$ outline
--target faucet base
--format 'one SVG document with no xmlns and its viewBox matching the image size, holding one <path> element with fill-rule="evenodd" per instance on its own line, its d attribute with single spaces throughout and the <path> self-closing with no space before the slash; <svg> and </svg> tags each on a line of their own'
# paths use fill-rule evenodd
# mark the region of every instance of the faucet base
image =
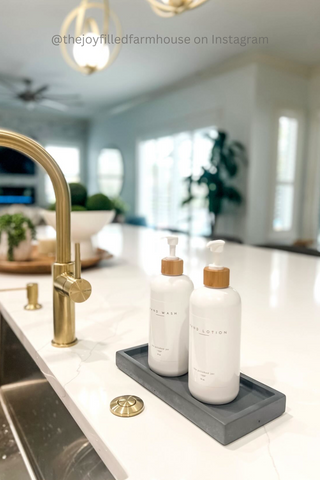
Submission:
<svg viewBox="0 0 320 480">
<path fill-rule="evenodd" d="M 58 277 L 64 274 L 73 275 L 74 269 L 74 262 L 70 262 L 65 264 L 53 263 L 53 277 L 54 281 L 53 298 L 54 322 L 54 332 L 52 345 L 59 348 L 67 348 L 72 346 L 76 343 L 75 324 L 75 304 L 68 295 L 62 292 L 55 287 L 55 282 Z"/>
<path fill-rule="evenodd" d="M 62 344 L 58 343 L 53 340 L 51 342 L 52 346 L 56 347 L 57 348 L 66 348 L 71 347 L 77 344 L 78 343 L 78 339 L 76 338 L 73 342 L 66 344 Z"/>
</svg>

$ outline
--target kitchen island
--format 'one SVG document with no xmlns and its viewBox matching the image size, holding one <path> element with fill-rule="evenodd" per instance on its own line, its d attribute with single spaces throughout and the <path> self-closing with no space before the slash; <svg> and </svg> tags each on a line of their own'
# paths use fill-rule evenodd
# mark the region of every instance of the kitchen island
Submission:
<svg viewBox="0 0 320 480">
<path fill-rule="evenodd" d="M 0 288 L 16 288 L 30 282 L 39 282 L 41 310 L 30 312 L 23 310 L 26 300 L 24 291 L 0 293 L 1 313 L 34 360 L 113 475 L 119 480 L 257 480 L 318 480 L 320 473 L 319 451 L 320 447 L 320 259 L 312 257 L 227 243 L 224 264 L 231 269 L 231 285 L 239 291 L 243 305 L 241 371 L 246 374 L 284 393 L 287 397 L 287 409 L 284 415 L 226 447 L 222 446 L 174 410 L 119 370 L 115 364 L 115 351 L 146 343 L 148 338 L 149 296 L 149 279 L 160 272 L 160 258 L 166 255 L 166 246 L 160 243 L 161 234 L 148 229 L 129 226 L 109 225 L 98 235 L 99 246 L 113 252 L 114 258 L 101 264 L 99 268 L 86 271 L 84 276 L 92 283 L 93 293 L 88 302 L 77 306 L 76 327 L 79 343 L 70 349 L 57 349 L 51 346 L 52 332 L 52 288 L 50 276 L 0 275 Z M 202 269 L 210 261 L 210 252 L 205 249 L 206 240 L 202 238 L 182 236 L 177 254 L 185 261 L 185 273 L 191 276 L 196 287 L 202 285 Z M 110 400 L 122 394 L 136 394 L 145 401 L 145 411 L 134 418 L 118 418 L 109 412 Z"/>
</svg>

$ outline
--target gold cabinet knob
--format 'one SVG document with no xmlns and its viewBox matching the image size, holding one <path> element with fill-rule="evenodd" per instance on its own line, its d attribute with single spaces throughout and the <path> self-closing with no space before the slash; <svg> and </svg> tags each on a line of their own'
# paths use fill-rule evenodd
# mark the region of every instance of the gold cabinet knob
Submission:
<svg viewBox="0 0 320 480">
<path fill-rule="evenodd" d="M 24 308 L 27 310 L 34 310 L 41 309 L 42 307 L 38 302 L 38 284 L 36 283 L 28 283 L 26 289 L 27 287 L 27 295 L 28 303 Z"/>
</svg>

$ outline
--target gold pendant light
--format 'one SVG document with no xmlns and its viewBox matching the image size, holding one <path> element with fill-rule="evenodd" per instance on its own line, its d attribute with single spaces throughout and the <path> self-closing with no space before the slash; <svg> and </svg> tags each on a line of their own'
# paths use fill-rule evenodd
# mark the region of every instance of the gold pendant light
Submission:
<svg viewBox="0 0 320 480">
<path fill-rule="evenodd" d="M 111 52 L 108 43 L 108 36 L 110 29 L 110 21 L 112 21 L 116 31 L 115 36 L 120 37 L 122 35 L 120 22 L 114 12 L 110 10 L 108 0 L 102 0 L 102 3 L 94 2 L 90 2 L 90 0 L 82 0 L 79 6 L 70 12 L 64 21 L 60 33 L 62 40 L 60 45 L 64 59 L 71 67 L 85 74 L 91 74 L 95 72 L 103 70 L 111 65 L 117 56 L 121 47 L 120 43 L 115 45 Z M 92 9 L 98 9 L 102 10 L 103 18 L 103 28 L 101 34 L 97 21 L 91 17 L 86 17 L 86 13 Z M 69 30 L 71 25 L 75 20 L 75 32 L 71 34 Z M 72 44 L 72 56 L 68 53 L 67 44 Z"/>
<path fill-rule="evenodd" d="M 147 0 L 151 5 L 152 9 L 160 16 L 165 17 L 171 17 L 184 12 L 188 10 L 191 10 L 205 3 L 208 0 Z"/>
</svg>

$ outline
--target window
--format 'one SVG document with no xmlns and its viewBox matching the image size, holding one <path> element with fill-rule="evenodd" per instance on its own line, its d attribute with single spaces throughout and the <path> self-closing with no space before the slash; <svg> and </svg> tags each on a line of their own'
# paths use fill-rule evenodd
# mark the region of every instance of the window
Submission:
<svg viewBox="0 0 320 480">
<path fill-rule="evenodd" d="M 293 117 L 285 116 L 281 116 L 278 121 L 277 165 L 276 170 L 276 182 L 274 208 L 273 217 L 273 230 L 276 232 L 287 232 L 292 230 L 295 187 L 296 168 L 297 158 L 298 130 L 298 119 Z"/>
<path fill-rule="evenodd" d="M 45 148 L 52 157 L 53 157 L 60 167 L 65 176 L 68 183 L 75 182 L 80 182 L 80 152 L 79 148 L 75 147 L 55 146 L 50 145 Z M 55 200 L 55 196 L 54 191 L 51 180 L 48 175 L 46 175 L 45 186 L 46 198 L 49 203 L 53 203 Z"/>
<path fill-rule="evenodd" d="M 124 171 L 123 160 L 121 153 L 118 149 L 114 148 L 107 148 L 102 150 L 99 156 L 98 161 L 98 178 L 100 191 L 106 195 L 110 197 L 118 197 L 121 192 L 123 184 Z"/>
<path fill-rule="evenodd" d="M 190 205 L 183 207 L 182 202 L 188 195 L 186 177 L 193 175 L 200 175 L 202 166 L 207 166 L 212 146 L 212 142 L 207 134 L 214 136 L 216 132 L 212 127 L 191 132 L 184 132 L 169 136 L 144 141 L 139 144 L 139 196 L 138 201 L 139 215 L 145 216 L 148 225 L 160 228 L 171 228 L 183 231 L 189 231 L 195 234 L 209 234 L 209 226 L 208 211 L 204 198 L 205 190 L 204 186 L 193 186 L 193 194 L 198 198 Z"/>
</svg>

